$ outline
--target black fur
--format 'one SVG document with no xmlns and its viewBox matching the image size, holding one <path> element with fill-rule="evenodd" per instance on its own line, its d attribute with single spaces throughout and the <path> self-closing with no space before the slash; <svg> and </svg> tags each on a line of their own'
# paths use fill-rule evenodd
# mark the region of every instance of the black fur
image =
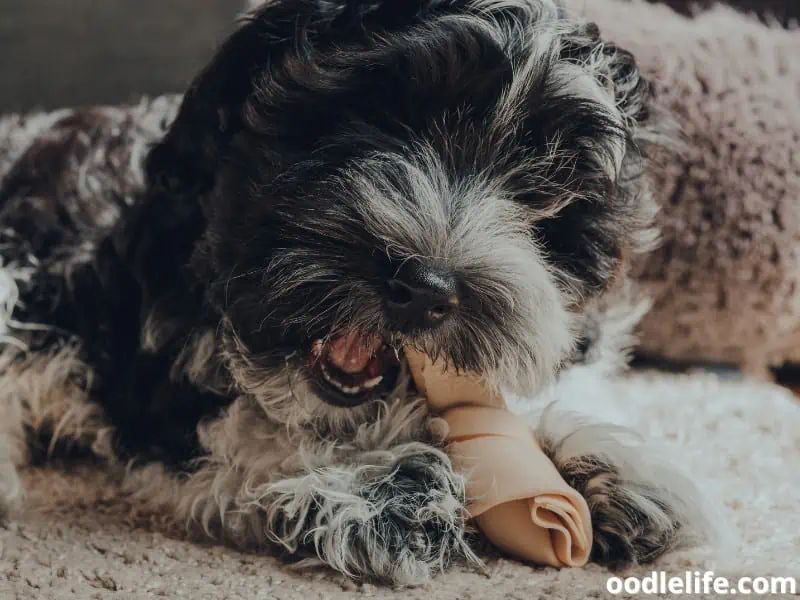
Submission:
<svg viewBox="0 0 800 600">
<path fill-rule="evenodd" d="M 652 515 L 631 505 L 629 494 L 614 465 L 600 457 L 587 456 L 559 465 L 559 470 L 566 482 L 586 498 L 591 512 L 594 537 L 591 560 L 615 569 L 623 569 L 635 562 L 646 563 L 656 558 L 680 542 L 682 524 L 676 515 L 671 515 L 671 507 L 659 499 L 659 490 L 643 486 L 636 491 L 661 508 L 660 516 L 673 517 L 670 527 L 665 528 L 651 522 Z M 657 530 L 660 535 L 652 535 Z"/>
<path fill-rule="evenodd" d="M 286 249 L 299 250 L 330 268 L 330 277 L 358 282 L 379 292 L 392 266 L 374 252 L 376 244 L 340 195 L 349 193 L 325 182 L 345 166 L 378 149 L 402 151 L 421 136 L 442 151 L 454 173 L 512 168 L 495 158 L 519 160 L 542 154 L 555 134 L 571 152 L 536 176 L 536 184 L 521 177 L 508 192 L 536 209 L 558 200 L 566 189 L 582 196 L 552 219 L 538 223 L 531 235 L 542 240 L 556 266 L 578 280 L 583 300 L 602 291 L 614 277 L 637 226 L 635 187 L 611 180 L 588 151 L 603 140 L 629 136 L 588 101 L 547 87 L 547 72 L 541 72 L 542 84 L 531 86 L 528 112 L 505 152 L 484 156 L 468 150 L 478 146 L 491 112 L 511 79 L 514 65 L 503 47 L 467 23 L 432 25 L 435 15 L 462 14 L 465 2 L 351 3 L 275 1 L 250 15 L 188 90 L 175 124 L 147 158 L 148 189 L 140 204 L 98 252 L 98 265 L 110 262 L 96 296 L 118 298 L 117 315 L 109 315 L 115 349 L 106 349 L 115 380 L 107 404 L 126 446 L 141 452 L 151 441 L 153 456 L 193 457 L 190 447 L 170 449 L 175 431 L 192 431 L 195 420 L 212 414 L 226 401 L 213 395 L 204 401 L 181 400 L 192 391 L 166 377 L 172 361 L 194 327 L 215 325 L 221 315 L 229 319 L 252 353 L 271 366 L 281 365 L 285 355 L 330 330 L 330 320 L 309 326 L 302 313 L 321 312 L 342 298 L 330 295 L 330 284 L 308 284 L 275 304 L 268 301 L 272 282 L 264 279 L 265 263 Z M 577 32 L 563 50 L 564 60 L 577 61 L 601 43 L 596 28 Z M 144 320 L 154 312 L 163 346 L 152 351 L 135 347 Z M 635 65 L 629 54 L 622 53 L 612 72 L 625 82 Z M 641 79 L 627 103 L 650 93 Z M 319 227 L 342 231 L 335 236 L 320 235 Z M 638 161 L 638 149 L 631 146 L 629 161 Z M 371 36 L 380 31 L 384 41 L 377 45 Z M 296 53 L 298 35 L 302 35 L 302 54 Z M 645 107 L 633 116 L 645 121 Z M 99 336 L 76 331 L 84 340 Z"/>
</svg>

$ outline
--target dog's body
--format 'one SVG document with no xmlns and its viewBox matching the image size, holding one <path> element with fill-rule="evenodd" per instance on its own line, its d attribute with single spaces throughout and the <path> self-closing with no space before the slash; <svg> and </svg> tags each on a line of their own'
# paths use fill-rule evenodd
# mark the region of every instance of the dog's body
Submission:
<svg viewBox="0 0 800 600">
<path fill-rule="evenodd" d="M 546 390 L 578 364 L 610 369 L 621 360 L 636 314 L 625 280 L 625 256 L 653 241 L 644 151 L 657 134 L 649 90 L 628 53 L 601 41 L 595 27 L 571 22 L 553 0 L 458 0 L 372 1 L 274 0 L 253 11 L 192 86 L 167 134 L 148 154 L 142 182 L 134 155 L 130 188 L 52 190 L 38 167 L 48 159 L 46 143 L 28 150 L 3 182 L 0 233 L 9 316 L 0 375 L 0 511 L 13 509 L 21 497 L 17 467 L 46 458 L 94 458 L 124 474 L 123 486 L 210 534 L 250 546 L 273 544 L 319 559 L 346 574 L 407 583 L 419 581 L 455 557 L 474 559 L 466 536 L 464 484 L 428 427 L 428 412 L 406 374 L 401 348 L 412 344 L 541 407 Z M 550 415 L 536 430 L 565 478 L 589 499 L 595 530 L 594 559 L 618 565 L 655 558 L 693 534 L 689 501 L 676 493 L 679 477 L 640 468 L 644 457 L 601 427 L 581 428 L 578 420 Z M 110 149 L 88 113 L 65 120 L 89 139 L 83 161 Z"/>
</svg>

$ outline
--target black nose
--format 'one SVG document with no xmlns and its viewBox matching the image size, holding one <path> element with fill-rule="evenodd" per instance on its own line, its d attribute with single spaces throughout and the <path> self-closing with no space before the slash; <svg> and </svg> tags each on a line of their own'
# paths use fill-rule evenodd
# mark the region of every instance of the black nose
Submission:
<svg viewBox="0 0 800 600">
<path fill-rule="evenodd" d="M 388 281 L 387 309 L 394 325 L 402 331 L 409 331 L 434 328 L 442 323 L 459 309 L 458 281 L 447 269 L 428 265 L 414 258 L 404 262 L 393 278 Z"/>
</svg>

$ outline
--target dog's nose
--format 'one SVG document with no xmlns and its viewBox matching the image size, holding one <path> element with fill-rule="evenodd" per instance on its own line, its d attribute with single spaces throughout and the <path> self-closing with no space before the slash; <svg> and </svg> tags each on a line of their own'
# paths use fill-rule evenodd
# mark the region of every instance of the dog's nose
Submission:
<svg viewBox="0 0 800 600">
<path fill-rule="evenodd" d="M 416 259 L 411 259 L 403 263 L 393 278 L 388 281 L 388 290 L 387 305 L 391 318 L 399 329 L 406 331 L 410 330 L 431 329 L 441 324 L 457 311 L 459 306 L 458 282 L 454 275 L 446 269 L 426 264 Z"/>
</svg>

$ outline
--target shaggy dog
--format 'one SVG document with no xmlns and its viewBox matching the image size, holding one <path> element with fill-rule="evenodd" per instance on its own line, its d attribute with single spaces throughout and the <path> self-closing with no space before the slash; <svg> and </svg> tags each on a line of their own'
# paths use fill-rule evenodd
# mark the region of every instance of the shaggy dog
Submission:
<svg viewBox="0 0 800 600">
<path fill-rule="evenodd" d="M 582 369 L 602 377 L 619 364 L 640 311 L 625 277 L 625 257 L 654 241 L 645 152 L 660 135 L 649 87 L 629 53 L 601 39 L 596 26 L 571 21 L 555 0 L 273 0 L 252 10 L 187 92 L 170 130 L 145 156 L 146 184 L 133 196 L 92 193 L 80 186 L 70 194 L 40 194 L 45 146 L 23 158 L 2 186 L 0 236 L 6 315 L 0 369 L 0 511 L 9 517 L 22 500 L 18 467 L 48 459 L 93 459 L 120 473 L 125 488 L 168 510 L 195 530 L 247 547 L 276 547 L 355 577 L 416 584 L 455 559 L 476 561 L 464 513 L 465 487 L 429 426 L 427 407 L 409 380 L 402 349 L 411 346 L 504 390 L 517 406 L 540 412 L 535 432 L 566 480 L 589 500 L 595 531 L 593 559 L 616 566 L 651 560 L 693 537 L 702 525 L 689 484 L 616 429 L 543 406 L 563 392 L 563 381 Z"/>
</svg>

